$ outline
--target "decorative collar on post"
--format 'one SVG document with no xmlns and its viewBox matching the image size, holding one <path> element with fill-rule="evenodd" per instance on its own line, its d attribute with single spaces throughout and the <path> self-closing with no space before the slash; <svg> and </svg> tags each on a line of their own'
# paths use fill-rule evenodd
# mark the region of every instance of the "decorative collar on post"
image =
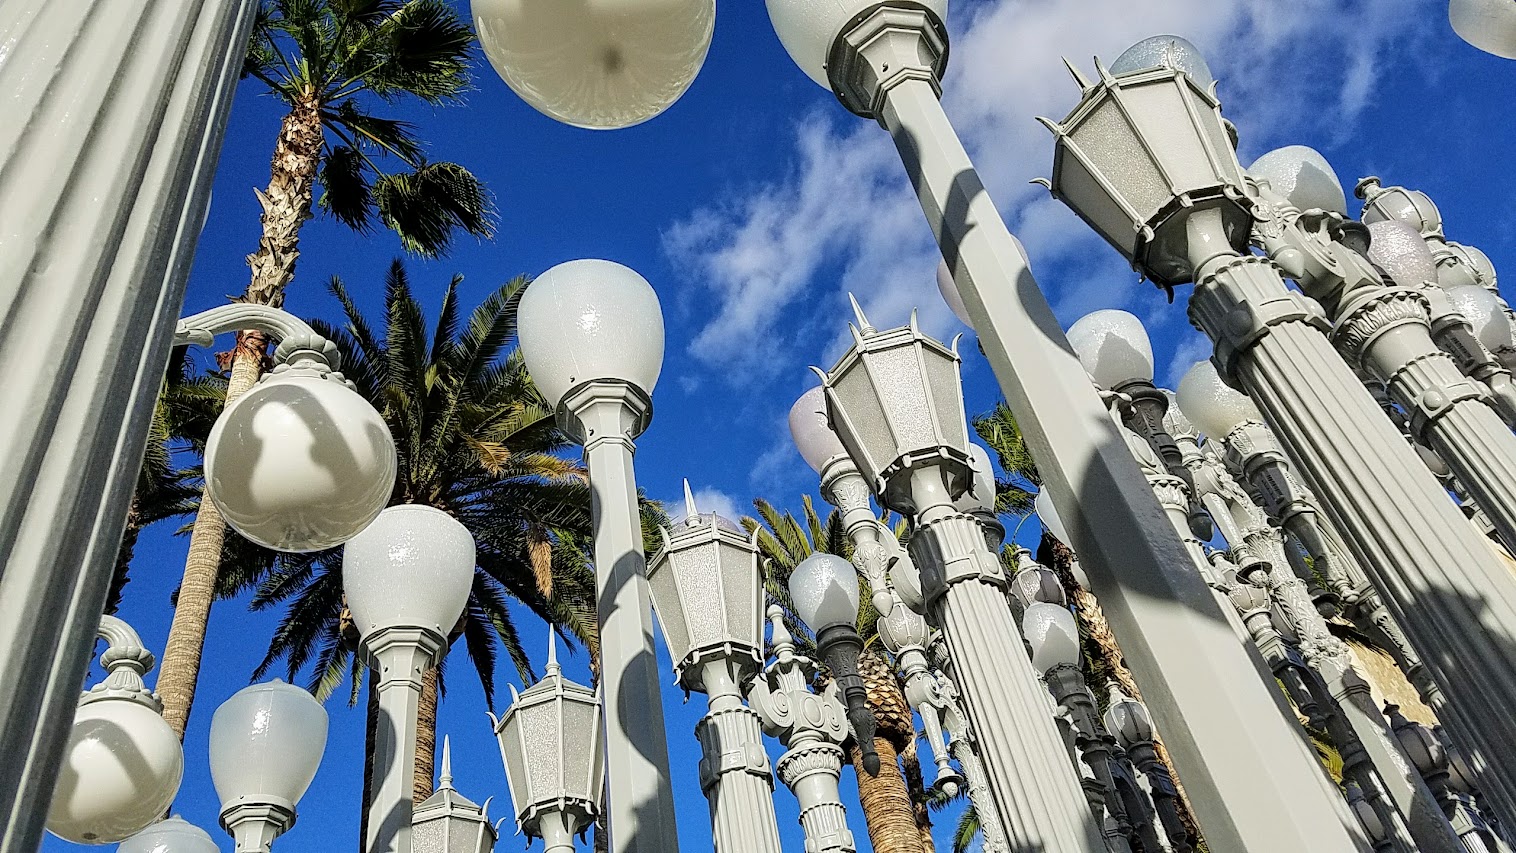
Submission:
<svg viewBox="0 0 1516 853">
<path fill-rule="evenodd" d="M 450 739 L 444 736 L 443 753 L 438 787 L 433 795 L 414 808 L 412 820 L 412 848 L 418 851 L 437 851 L 441 853 L 489 853 L 494 849 L 498 836 L 487 815 L 489 800 L 482 806 L 475 804 L 454 789 L 452 782 Z"/>
</svg>

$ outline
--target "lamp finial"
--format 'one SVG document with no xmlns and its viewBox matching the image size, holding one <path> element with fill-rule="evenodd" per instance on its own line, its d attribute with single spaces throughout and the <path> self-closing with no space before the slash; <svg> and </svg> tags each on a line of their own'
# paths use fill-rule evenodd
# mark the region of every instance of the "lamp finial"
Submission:
<svg viewBox="0 0 1516 853">
<path fill-rule="evenodd" d="M 693 495 L 689 481 L 686 477 L 683 481 L 686 507 L 686 524 L 693 525 L 698 523 L 699 512 Z"/>
<path fill-rule="evenodd" d="M 450 745 L 450 737 L 445 734 L 444 739 L 442 761 L 438 789 L 451 789 L 453 778 L 451 768 Z"/>
</svg>

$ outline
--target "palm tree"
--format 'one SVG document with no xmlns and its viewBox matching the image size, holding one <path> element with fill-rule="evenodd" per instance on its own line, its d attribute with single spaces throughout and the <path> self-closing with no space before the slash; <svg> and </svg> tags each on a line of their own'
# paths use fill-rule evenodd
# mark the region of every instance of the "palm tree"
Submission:
<svg viewBox="0 0 1516 853">
<path fill-rule="evenodd" d="M 862 753 L 855 742 L 847 745 L 856 772 L 860 799 L 873 849 L 882 853 L 930 853 L 933 849 L 925 810 L 916 807 L 925 802 L 924 790 L 914 796 L 906 775 L 914 758 L 914 744 L 917 736 L 912 712 L 892 663 L 879 641 L 876 629 L 877 616 L 866 588 L 860 597 L 859 629 L 866 642 L 857 664 L 865 684 L 869 707 L 878 723 L 874 746 L 880 757 L 881 772 L 871 777 L 862 767 Z M 750 534 L 756 530 L 768 598 L 786 610 L 786 622 L 802 649 L 815 658 L 814 637 L 793 613 L 787 585 L 789 575 L 800 562 L 813 553 L 822 552 L 850 558 L 852 550 L 840 513 L 834 510 L 822 521 L 808 496 L 803 499 L 803 522 L 760 498 L 753 502 L 758 518 L 744 517 L 741 523 Z M 909 759 L 904 772 L 899 759 L 903 754 Z M 919 785 L 921 774 L 917 764 L 914 775 Z"/>
<path fill-rule="evenodd" d="M 295 273 L 301 228 L 312 216 L 319 183 L 321 209 L 359 232 L 370 232 L 376 219 L 397 234 L 407 250 L 427 256 L 443 254 L 458 230 L 481 236 L 490 234 L 490 209 L 485 190 L 471 173 L 455 163 L 428 162 L 410 124 L 376 114 L 371 108 L 409 96 L 434 105 L 453 101 L 468 85 L 473 36 L 468 24 L 443 0 L 263 0 L 255 23 L 243 75 L 259 80 L 288 107 L 273 151 L 270 182 L 257 196 L 263 210 L 258 247 L 248 258 L 252 276 L 241 300 L 279 307 Z M 160 665 L 158 687 L 167 720 L 182 739 L 193 702 L 205 632 L 226 534 L 224 523 L 211 501 L 202 501 L 194 526 L 174 619 Z M 242 332 L 232 353 L 226 400 L 233 400 L 252 387 L 263 371 L 267 342 L 262 333 Z M 375 159 L 395 161 L 400 168 L 388 171 Z"/>
</svg>

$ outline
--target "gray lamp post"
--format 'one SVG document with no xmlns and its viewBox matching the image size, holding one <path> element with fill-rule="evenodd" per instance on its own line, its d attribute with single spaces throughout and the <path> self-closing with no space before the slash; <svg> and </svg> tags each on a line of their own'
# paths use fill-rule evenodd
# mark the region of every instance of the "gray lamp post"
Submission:
<svg viewBox="0 0 1516 853">
<path fill-rule="evenodd" d="M 1459 834 L 1464 850 L 1468 853 L 1491 853 L 1508 850 L 1490 828 L 1468 794 L 1457 790 L 1452 780 L 1452 767 L 1447 750 L 1437 735 L 1423 725 L 1407 719 L 1395 704 L 1386 704 L 1384 711 L 1395 734 L 1416 770 L 1436 794 L 1445 814 Z"/>
<path fill-rule="evenodd" d="M 687 517 L 662 532 L 664 545 L 647 568 L 651 598 L 681 686 L 708 695 L 709 711 L 695 729 L 703 749 L 700 771 L 701 786 L 710 804 L 714 847 L 718 853 L 780 853 L 780 845 L 773 801 L 773 781 L 758 714 L 743 705 L 740 686 L 763 667 L 763 587 L 755 540 L 732 522 L 714 513 L 701 514 L 685 481 Z"/>
<path fill-rule="evenodd" d="M 311 783 L 323 758 L 329 722 L 325 710 L 308 692 L 277 680 L 251 686 L 236 693 L 214 711 L 210 732 L 210 762 L 213 782 L 222 804 L 220 824 L 234 839 L 237 853 L 268 853 L 272 842 L 296 823 L 296 805 Z"/>
<path fill-rule="evenodd" d="M 601 260 L 578 260 L 559 265 L 539 276 L 524 292 L 519 309 L 520 346 L 530 373 L 546 399 L 557 408 L 560 424 L 582 444 L 591 480 L 594 547 L 605 713 L 603 717 L 609 788 L 608 819 L 613 853 L 678 853 L 678 838 L 669 772 L 668 755 L 633 461 L 636 439 L 652 421 L 651 395 L 662 368 L 664 341 L 663 317 L 656 293 L 644 278 L 623 265 Z"/>
<path fill-rule="evenodd" d="M 1099 834 L 1052 720 L 1042 713 L 1047 698 L 1021 652 L 1021 640 L 1005 596 L 1005 575 L 996 556 L 989 553 L 980 523 L 956 505 L 972 489 L 973 477 L 956 352 L 923 335 L 914 325 L 881 333 L 870 327 L 860 311 L 853 345 L 823 379 L 831 422 L 840 440 L 884 504 L 914 519 L 910 550 L 921 573 L 929 620 L 943 632 L 995 801 L 1015 844 L 1041 845 L 1062 850 L 1098 850 Z"/>
<path fill-rule="evenodd" d="M 1111 732 L 1138 770 L 1144 774 L 1149 783 L 1148 789 L 1171 848 L 1176 853 L 1189 853 L 1188 833 L 1179 814 L 1177 790 L 1165 764 L 1157 755 L 1153 724 L 1145 706 L 1139 701 L 1127 696 L 1114 683 L 1109 686 L 1108 704 L 1103 720 L 1107 731 Z"/>
<path fill-rule="evenodd" d="M 497 736 L 519 831 L 531 838 L 543 838 L 546 853 L 574 853 L 574 836 L 585 831 L 601 812 L 601 799 L 605 784 L 603 706 L 598 692 L 563 678 L 556 656 L 556 641 L 550 636 L 548 661 L 542 680 L 518 695 L 511 685 L 513 702 L 501 719 L 491 718 Z"/>
<path fill-rule="evenodd" d="M 367 853 L 408 853 L 411 849 L 412 783 L 416 752 L 416 728 L 424 675 L 446 655 L 452 631 L 464 612 L 473 585 L 476 561 L 475 543 L 468 529 L 447 513 L 429 506 L 406 504 L 386 508 L 371 525 L 345 545 L 343 559 L 343 591 L 361 637 L 362 655 L 377 675 L 380 723 L 375 742 L 374 774 L 366 846 Z"/>
<path fill-rule="evenodd" d="M 1280 267 L 1268 259 L 1242 254 L 1254 235 L 1289 228 L 1277 217 L 1257 220 L 1217 102 L 1205 89 L 1210 80 L 1194 80 L 1145 43 L 1132 72 L 1114 76 L 1103 70 L 1097 83 L 1080 80 L 1084 98 L 1063 124 L 1047 122 L 1057 135 L 1053 191 L 1149 276 L 1164 286 L 1197 281 L 1190 303 L 1191 320 L 1217 343 L 1214 360 L 1227 378 L 1248 390 L 1328 508 L 1363 565 L 1371 570 L 1392 611 L 1422 652 L 1458 710 L 1452 723 L 1461 739 L 1488 755 L 1498 754 L 1497 744 L 1516 742 L 1516 720 L 1494 708 L 1516 703 L 1516 662 L 1502 652 L 1516 642 L 1516 580 L 1472 530 L 1399 436 L 1323 334 L 1327 326 L 1318 304 L 1284 287 Z M 1406 328 L 1393 312 L 1367 310 L 1355 316 L 1363 339 L 1395 340 L 1376 331 Z M 1425 397 L 1446 424 L 1459 424 L 1452 397 L 1438 392 Z M 1489 676 L 1477 689 L 1453 672 L 1477 667 Z M 1178 51 L 1192 67 L 1204 67 L 1192 46 Z M 1176 44 L 1166 36 L 1157 47 Z M 1283 260 L 1305 263 L 1303 255 Z"/>
<path fill-rule="evenodd" d="M 487 814 L 488 800 L 484 807 L 473 803 L 453 788 L 452 781 L 450 741 L 444 736 L 442 761 L 438 785 L 433 794 L 414 808 L 412 818 L 412 849 L 424 853 L 492 853 L 499 837 Z"/>
</svg>

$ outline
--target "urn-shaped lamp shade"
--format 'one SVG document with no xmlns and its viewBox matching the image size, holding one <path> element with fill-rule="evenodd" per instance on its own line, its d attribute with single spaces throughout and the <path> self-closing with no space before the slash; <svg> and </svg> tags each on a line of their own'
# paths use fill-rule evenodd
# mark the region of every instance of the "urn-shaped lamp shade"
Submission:
<svg viewBox="0 0 1516 853">
<path fill-rule="evenodd" d="M 635 125 L 658 115 L 685 93 L 703 66 L 712 39 L 716 10 L 713 0 L 472 0 L 475 27 L 486 56 L 511 89 L 535 109 L 565 124 L 594 129 L 612 129 Z"/>
<path fill-rule="evenodd" d="M 473 585 L 476 560 L 474 539 L 466 527 L 447 513 L 428 506 L 406 504 L 387 508 L 364 532 L 347 543 L 343 557 L 343 588 L 358 631 L 365 637 L 375 631 L 395 627 L 422 628 L 448 635 L 462 614 Z"/>
<path fill-rule="evenodd" d="M 1365 200 L 1360 215 L 1361 221 L 1368 225 L 1384 220 L 1399 220 L 1412 226 L 1425 235 L 1440 234 L 1442 229 L 1442 219 L 1440 211 L 1430 197 L 1424 192 L 1399 186 L 1383 187 L 1376 176 L 1360 180 L 1356 193 Z"/>
<path fill-rule="evenodd" d="M 1045 528 L 1060 542 L 1067 546 L 1072 546 L 1071 541 L 1054 505 L 1050 494 L 1047 489 L 1043 487 L 1038 493 L 1034 500 L 1034 509 Z"/>
<path fill-rule="evenodd" d="M 176 816 L 159 821 L 122 842 L 115 853 L 218 853 L 219 847 L 206 831 Z"/>
<path fill-rule="evenodd" d="M 1182 71 L 1203 88 L 1209 88 L 1215 80 L 1200 50 L 1191 42 L 1181 37 L 1172 35 L 1159 35 L 1147 38 L 1135 44 L 1122 53 L 1110 66 L 1111 73 L 1118 75 L 1158 68 L 1170 68 Z"/>
<path fill-rule="evenodd" d="M 306 792 L 322 760 L 328 733 L 328 717 L 323 707 L 306 691 L 278 680 L 244 688 L 218 707 L 212 718 L 210 733 L 210 763 L 213 783 L 224 808 L 238 801 L 279 803 L 293 807 Z"/>
<path fill-rule="evenodd" d="M 1208 436 L 1223 442 L 1233 430 L 1247 422 L 1265 423 L 1260 412 L 1250 398 L 1225 384 L 1210 361 L 1201 361 L 1192 367 L 1181 380 L 1177 393 L 1177 400 L 1185 415 Z"/>
<path fill-rule="evenodd" d="M 1474 47 L 1491 54 L 1510 59 L 1516 59 L 1516 3 L 1511 0 L 1450 0 L 1449 17 L 1452 27 L 1459 37 Z"/>
<path fill-rule="evenodd" d="M 1024 550 L 1019 553 L 1019 566 L 1011 581 L 1011 593 L 1025 606 L 1038 602 L 1063 606 L 1067 602 L 1066 593 L 1056 573 L 1035 561 L 1029 552 Z"/>
<path fill-rule="evenodd" d="M 841 557 L 826 553 L 817 553 L 801 562 L 793 571 L 787 583 L 797 615 L 813 632 L 818 633 L 832 626 L 856 624 L 860 602 L 858 578 L 851 563 Z"/>
<path fill-rule="evenodd" d="M 88 702 L 77 709 L 59 770 L 59 776 L 45 825 L 52 834 L 78 844 L 102 844 L 122 841 L 158 820 L 173 802 L 182 780 L 184 760 L 178 737 L 156 710 L 142 703 L 121 698 Z"/>
<path fill-rule="evenodd" d="M 1493 294 L 1481 287 L 1474 285 L 1464 285 L 1447 290 L 1447 295 L 1454 308 L 1468 320 L 1481 344 L 1492 353 L 1510 353 L 1516 345 L 1510 320 Z"/>
<path fill-rule="evenodd" d="M 941 261 L 937 269 L 936 280 L 940 294 L 956 318 L 965 325 L 974 328 L 966 306 L 953 278 L 952 272 L 945 261 Z"/>
<path fill-rule="evenodd" d="M 1320 209 L 1346 215 L 1347 211 L 1345 192 L 1337 175 L 1323 155 L 1307 146 L 1293 145 L 1273 150 L 1261 156 L 1246 169 L 1255 178 L 1267 180 L 1273 190 L 1300 210 Z"/>
<path fill-rule="evenodd" d="M 581 830 L 598 815 L 604 783 L 604 755 L 600 698 L 593 690 L 563 678 L 554 656 L 549 661 L 543 680 L 520 694 L 495 727 L 518 825 L 529 836 L 538 836 L 537 825 L 543 811 L 564 811 L 571 833 Z"/>
<path fill-rule="evenodd" d="M 1141 321 L 1134 314 L 1119 310 L 1099 310 L 1086 315 L 1074 323 L 1067 333 L 1068 339 L 1081 363 L 1097 385 L 1108 390 L 1114 390 L 1135 381 L 1152 382 L 1154 375 L 1154 357 L 1150 339 Z"/>
<path fill-rule="evenodd" d="M 878 0 L 767 0 L 767 8 L 773 28 L 792 59 L 809 77 L 824 88 L 831 89 L 827 68 L 833 45 L 844 29 L 859 14 L 878 4 Z M 942 20 L 946 20 L 948 0 L 921 0 L 920 5 L 929 9 Z"/>
<path fill-rule="evenodd" d="M 204 456 L 205 478 L 211 498 L 229 525 L 253 542 L 282 552 L 309 552 L 338 546 L 365 528 L 390 499 L 396 473 L 396 450 L 384 418 L 360 395 L 336 381 L 292 372 L 271 375 L 226 408 L 216 421 L 209 435 Z"/>
<path fill-rule="evenodd" d="M 676 522 L 665 534 L 665 544 L 648 565 L 648 583 L 655 611 L 677 672 L 682 682 L 693 689 L 703 689 L 699 665 L 708 658 L 732 657 L 748 665 L 748 672 L 756 672 L 762 663 L 764 601 L 758 551 L 750 538 L 734 523 L 713 513 L 702 513 Z"/>
<path fill-rule="evenodd" d="M 838 455 L 845 454 L 845 449 L 830 425 L 827 411 L 824 387 L 818 386 L 804 393 L 790 409 L 788 420 L 792 438 L 797 448 L 809 466 L 819 472 L 826 461 Z"/>
<path fill-rule="evenodd" d="M 1126 695 L 1112 685 L 1109 696 L 1109 701 L 1104 720 L 1107 730 L 1113 734 L 1124 748 L 1130 748 L 1133 744 L 1151 742 L 1155 734 L 1151 717 L 1144 704 Z"/>
<path fill-rule="evenodd" d="M 1420 288 L 1429 283 L 1434 284 L 1438 282 L 1437 266 L 1425 240 L 1417 229 L 1406 223 L 1398 220 L 1381 220 L 1368 225 L 1371 241 L 1368 257 L 1402 287 Z"/>
<path fill-rule="evenodd" d="M 1077 667 L 1081 659 L 1078 629 L 1072 614 L 1067 608 L 1059 605 L 1036 601 L 1027 605 L 1022 618 L 1023 633 L 1032 650 L 1032 661 L 1035 669 L 1044 673 L 1052 669 L 1063 666 Z"/>
<path fill-rule="evenodd" d="M 623 380 L 651 395 L 661 372 L 665 342 L 663 318 L 658 297 L 645 278 L 621 264 L 602 260 L 578 260 L 555 266 L 534 280 L 522 295 L 517 315 L 521 350 L 534 381 L 546 399 L 555 407 L 570 390 L 585 382 L 597 380 Z"/>
<path fill-rule="evenodd" d="M 970 441 L 968 448 L 974 470 L 972 495 L 973 509 L 994 514 L 996 505 L 996 481 L 993 464 L 988 451 L 976 443 Z"/>
</svg>

